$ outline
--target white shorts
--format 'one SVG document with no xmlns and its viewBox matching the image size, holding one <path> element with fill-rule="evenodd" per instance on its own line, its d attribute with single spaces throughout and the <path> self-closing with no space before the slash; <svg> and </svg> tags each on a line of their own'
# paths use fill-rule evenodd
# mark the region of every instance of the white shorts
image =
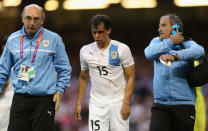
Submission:
<svg viewBox="0 0 208 131">
<path fill-rule="evenodd" d="M 127 120 L 123 120 L 121 114 L 121 109 L 122 103 L 108 105 L 106 106 L 98 106 L 92 103 L 90 103 L 89 106 L 89 118 L 88 123 L 89 131 L 129 131 L 129 117 Z"/>
</svg>

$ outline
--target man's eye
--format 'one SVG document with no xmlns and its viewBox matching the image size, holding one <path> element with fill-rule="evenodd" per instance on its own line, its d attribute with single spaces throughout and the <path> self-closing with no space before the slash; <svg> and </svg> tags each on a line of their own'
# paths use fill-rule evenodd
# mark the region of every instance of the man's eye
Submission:
<svg viewBox="0 0 208 131">
<path fill-rule="evenodd" d="M 99 33 L 97 34 L 103 34 L 105 32 L 103 31 L 94 31 L 91 33 L 95 34 Z"/>
<path fill-rule="evenodd" d="M 98 31 L 98 34 L 103 34 L 105 32 L 103 31 Z"/>
<path fill-rule="evenodd" d="M 33 19 L 32 18 L 28 16 L 24 19 L 29 20 Z"/>
<path fill-rule="evenodd" d="M 36 22 L 40 20 L 40 18 L 39 17 L 35 17 L 34 20 Z"/>
</svg>

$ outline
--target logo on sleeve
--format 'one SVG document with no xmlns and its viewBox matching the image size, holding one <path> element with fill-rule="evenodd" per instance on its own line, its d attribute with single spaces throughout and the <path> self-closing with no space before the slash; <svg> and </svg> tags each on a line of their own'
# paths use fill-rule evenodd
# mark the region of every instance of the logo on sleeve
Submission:
<svg viewBox="0 0 208 131">
<path fill-rule="evenodd" d="M 90 51 L 89 54 L 93 56 L 93 52 Z"/>
<path fill-rule="evenodd" d="M 43 40 L 43 45 L 46 49 L 48 47 L 50 43 L 49 40 Z"/>
</svg>

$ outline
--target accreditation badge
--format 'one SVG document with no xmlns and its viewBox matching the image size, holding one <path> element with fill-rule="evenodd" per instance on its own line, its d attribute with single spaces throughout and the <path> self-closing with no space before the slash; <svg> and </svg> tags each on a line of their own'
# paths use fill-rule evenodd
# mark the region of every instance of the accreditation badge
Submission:
<svg viewBox="0 0 208 131">
<path fill-rule="evenodd" d="M 26 82 L 29 82 L 29 74 L 28 73 L 25 65 L 21 65 L 19 72 L 18 79 L 18 80 Z"/>
<path fill-rule="evenodd" d="M 35 74 L 34 67 L 28 67 L 28 71 L 29 79 L 35 78 Z"/>
<path fill-rule="evenodd" d="M 18 79 L 19 80 L 25 82 L 29 82 L 30 79 L 35 78 L 35 76 L 34 67 L 33 67 L 22 65 L 20 68 Z"/>
</svg>

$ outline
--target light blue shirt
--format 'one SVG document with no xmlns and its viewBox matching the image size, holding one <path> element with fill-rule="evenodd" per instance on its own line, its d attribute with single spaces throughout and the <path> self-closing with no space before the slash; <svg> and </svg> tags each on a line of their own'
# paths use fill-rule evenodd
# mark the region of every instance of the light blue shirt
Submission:
<svg viewBox="0 0 208 131">
<path fill-rule="evenodd" d="M 72 69 L 70 65 L 63 41 L 59 35 L 46 29 L 42 27 L 40 28 L 33 38 L 30 38 L 26 35 L 24 27 L 18 31 L 11 34 L 8 39 L 3 53 L 0 60 L 0 92 L 1 92 L 3 85 L 7 80 L 10 74 L 12 66 L 13 68 L 13 73 L 11 74 L 12 78 L 12 83 L 14 87 L 14 93 L 20 93 L 24 94 L 26 93 L 32 95 L 49 95 L 53 94 L 57 91 L 64 92 L 66 88 L 70 86 L 70 81 L 71 73 Z M 33 66 L 35 71 L 35 78 L 33 78 L 27 83 L 21 82 L 18 78 L 20 68 L 22 64 L 29 66 Z M 34 51 L 39 37 L 42 30 L 44 30 L 43 36 L 38 49 L 35 60 L 33 64 L 31 62 Z M 20 58 L 20 39 L 23 32 L 23 59 Z"/>
<path fill-rule="evenodd" d="M 204 48 L 195 42 L 191 40 L 183 42 L 184 47 L 185 48 L 180 50 L 176 51 L 171 48 L 174 46 L 170 38 L 165 40 L 161 40 L 159 37 L 155 37 L 150 43 L 144 50 L 146 58 L 152 61 L 154 61 L 154 78 L 153 82 L 154 98 L 154 103 L 157 103 L 169 105 L 183 105 L 181 104 L 190 105 L 195 105 L 196 97 L 196 95 L 195 88 L 190 88 L 188 84 L 186 79 L 187 75 L 191 72 L 194 66 L 193 62 L 205 56 Z M 174 62 L 172 62 L 170 67 L 168 67 L 162 64 L 159 60 L 159 57 L 163 54 L 178 54 L 179 58 L 179 60 Z"/>
</svg>

